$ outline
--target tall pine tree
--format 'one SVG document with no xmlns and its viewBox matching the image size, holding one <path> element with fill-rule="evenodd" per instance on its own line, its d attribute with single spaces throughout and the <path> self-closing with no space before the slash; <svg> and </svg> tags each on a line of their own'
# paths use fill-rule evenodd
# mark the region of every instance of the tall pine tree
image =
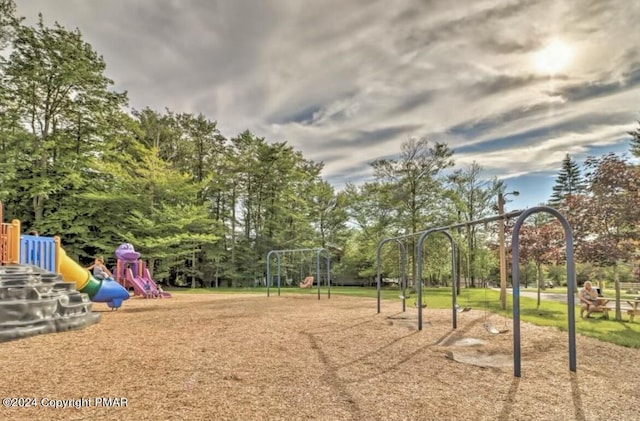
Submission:
<svg viewBox="0 0 640 421">
<path fill-rule="evenodd" d="M 627 133 L 632 136 L 632 138 L 630 142 L 631 143 L 631 147 L 630 147 L 632 155 L 635 157 L 640 158 L 640 127 L 633 131 Z M 640 125 L 640 120 L 639 123 Z"/>
<path fill-rule="evenodd" d="M 568 153 L 562 161 L 562 166 L 555 183 L 553 187 L 553 191 L 550 202 L 549 202 L 551 206 L 557 206 L 562 204 L 567 197 L 582 193 L 586 187 L 585 181 L 578 165 L 571 157 Z"/>
</svg>

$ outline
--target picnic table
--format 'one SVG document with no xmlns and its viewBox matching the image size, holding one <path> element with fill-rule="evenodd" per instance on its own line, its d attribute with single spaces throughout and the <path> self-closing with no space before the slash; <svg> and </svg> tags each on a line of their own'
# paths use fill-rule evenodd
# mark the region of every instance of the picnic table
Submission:
<svg viewBox="0 0 640 421">
<path fill-rule="evenodd" d="M 631 306 L 631 309 L 627 310 L 627 314 L 629 314 L 629 322 L 633 322 L 635 315 L 640 314 L 640 309 L 638 309 L 638 305 L 640 304 L 640 297 L 636 297 L 635 299 L 624 300 Z"/>
<path fill-rule="evenodd" d="M 640 315 L 640 308 L 638 308 L 640 304 L 640 297 L 636 297 L 635 299 L 621 299 L 630 305 L 631 308 L 626 310 L 626 312 L 629 316 L 629 321 L 633 323 L 635 315 Z M 614 309 L 607 306 L 609 302 L 615 302 L 615 298 L 598 296 L 599 303 L 598 307 L 594 312 L 602 312 L 604 317 L 608 319 L 608 312 Z"/>
</svg>

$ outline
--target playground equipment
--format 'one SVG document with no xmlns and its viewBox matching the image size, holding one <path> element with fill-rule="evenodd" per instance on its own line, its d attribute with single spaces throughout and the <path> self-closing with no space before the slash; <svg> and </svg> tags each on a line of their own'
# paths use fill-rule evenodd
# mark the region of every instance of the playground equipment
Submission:
<svg viewBox="0 0 640 421">
<path fill-rule="evenodd" d="M 313 286 L 314 278 L 313 276 L 309 276 L 304 279 L 304 282 L 300 283 L 299 286 L 301 288 L 310 288 Z"/>
<path fill-rule="evenodd" d="M 64 282 L 58 275 L 32 265 L 0 266 L 0 342 L 42 334 L 81 329 L 92 324 L 97 323 L 100 319 L 100 314 L 91 312 L 92 304 L 87 294 L 78 292 L 72 283 Z"/>
<path fill-rule="evenodd" d="M 35 235 L 20 235 L 20 228 L 21 224 L 19 220 L 13 220 L 10 224 L 2 223 L 2 228 L 0 232 L 0 253 L 2 265 L 33 265 L 53 273 L 61 275 L 63 280 L 74 284 L 79 293 L 86 293 L 93 302 L 105 302 L 111 309 L 118 309 L 124 300 L 129 298 L 129 293 L 113 280 L 99 280 L 93 277 L 91 273 L 69 257 L 61 246 L 60 237 L 47 237 Z M 0 222 L 2 217 L 1 204 L 0 205 Z"/>
<path fill-rule="evenodd" d="M 524 210 L 516 211 L 468 222 L 430 229 L 422 232 L 418 240 L 416 255 L 421 257 L 422 253 L 424 240 L 431 234 L 435 232 L 446 232 L 452 229 L 477 224 L 483 224 L 502 219 L 518 217 L 513 229 L 512 242 L 513 312 L 514 376 L 521 377 L 521 348 L 520 321 L 519 286 L 519 233 L 524 220 L 532 214 L 545 212 L 550 214 L 560 221 L 564 229 L 565 233 L 567 268 L 568 347 L 569 351 L 569 367 L 570 371 L 576 372 L 576 349 L 574 304 L 575 298 L 575 273 L 573 253 L 573 237 L 572 230 L 566 218 L 556 210 L 550 207 L 541 206 Z M 420 280 L 422 276 L 422 258 L 419 258 L 417 268 L 417 276 Z M 418 307 L 418 329 L 422 331 L 422 308 Z M 421 283 L 418 283 L 418 289 L 417 294 L 421 303 L 422 295 Z"/>
<path fill-rule="evenodd" d="M 123 243 L 116 249 L 115 254 L 117 259 L 116 268 L 114 275 L 118 283 L 128 290 L 133 289 L 135 295 L 141 296 L 145 298 L 170 298 L 172 294 L 160 290 L 155 282 L 151 277 L 150 273 L 144 262 L 140 258 L 140 253 L 136 251 L 132 245 L 128 243 Z"/>
<path fill-rule="evenodd" d="M 315 276 L 310 276 L 305 279 L 305 286 L 308 278 L 312 278 L 309 287 L 311 287 L 314 280 L 316 278 L 318 287 L 317 294 L 318 300 L 320 300 L 321 277 L 321 261 L 320 257 L 322 253 L 325 253 L 326 263 L 326 281 L 328 298 L 330 298 L 330 276 L 331 272 L 330 267 L 330 255 L 328 250 L 323 248 L 302 248 L 300 249 L 272 250 L 268 252 L 266 258 L 267 296 L 270 296 L 270 287 L 272 279 L 270 261 L 272 255 L 275 254 L 277 263 L 277 280 L 278 296 L 280 296 L 281 282 L 281 255 L 312 252 L 316 254 L 316 263 Z M 302 283 L 299 287 L 303 288 Z"/>
<path fill-rule="evenodd" d="M 0 342 L 41 334 L 80 329 L 98 322 L 101 314 L 91 312 L 92 301 L 105 302 L 113 309 L 119 308 L 123 300 L 129 298 L 127 291 L 113 281 L 98 281 L 85 269 L 68 257 L 60 245 L 60 237 L 41 237 L 37 235 L 20 235 L 20 220 L 14 220 L 10 223 L 2 223 L 2 204 L 0 205 Z"/>
<path fill-rule="evenodd" d="M 474 221 L 465 222 L 448 226 L 433 228 L 420 232 L 420 236 L 418 239 L 416 255 L 420 257 L 417 262 L 417 275 L 418 279 L 422 278 L 422 262 L 423 246 L 424 242 L 430 234 L 440 232 L 446 235 L 449 239 L 451 243 L 451 248 L 456 247 L 453 238 L 449 232 L 454 229 L 471 225 L 480 224 L 484 224 L 504 218 L 511 218 L 519 215 L 524 211 L 514 211 L 506 214 L 488 217 Z M 422 309 L 418 308 L 418 330 L 422 330 Z M 456 324 L 455 320 L 457 311 L 456 308 L 456 303 L 454 302 L 453 307 L 454 329 Z M 417 294 L 420 300 L 422 299 L 422 287 L 419 283 Z M 492 326 L 488 325 L 485 327 L 489 333 L 496 330 Z M 455 282 L 453 282 L 454 286 L 453 288 L 455 293 Z M 454 256 L 452 253 L 452 259 Z"/>
<path fill-rule="evenodd" d="M 521 377 L 521 366 L 520 315 L 519 266 L 519 250 L 520 242 L 519 235 L 520 229 L 526 218 L 535 213 L 549 213 L 562 223 L 565 234 L 565 244 L 567 275 L 567 296 L 568 330 L 569 365 L 570 371 L 577 372 L 576 360 L 575 315 L 574 309 L 575 301 L 575 287 L 576 283 L 575 274 L 574 257 L 573 236 L 572 229 L 566 218 L 559 212 L 553 208 L 545 206 L 539 206 L 527 210 L 523 212 L 515 223 L 512 235 L 512 264 L 513 304 L 514 348 L 514 377 Z"/>
<path fill-rule="evenodd" d="M 406 270 L 406 256 L 407 252 L 401 240 L 420 235 L 424 232 L 417 233 L 409 234 L 384 239 L 378 244 L 377 251 L 377 310 L 379 314 L 381 310 L 381 251 L 383 246 L 387 243 L 393 241 L 397 242 L 401 255 L 402 293 L 400 297 L 403 302 L 403 313 L 406 309 L 405 299 L 406 301 L 406 283 L 404 274 Z M 457 329 L 457 318 L 456 314 L 460 312 L 457 303 L 457 296 L 455 278 L 452 283 L 452 320 L 453 328 Z M 450 240 L 451 246 L 451 265 L 452 277 L 455 277 L 456 269 L 456 249 L 453 237 L 447 231 L 443 232 Z M 422 309 L 426 307 L 422 299 L 422 295 L 418 294 L 416 298 L 416 307 L 420 309 L 419 314 L 422 314 Z M 421 272 L 418 270 L 418 275 L 416 280 L 418 284 L 418 290 L 421 291 L 422 279 Z M 418 257 L 418 264 L 421 264 L 422 259 Z M 422 251 L 416 256 L 422 256 Z"/>
<path fill-rule="evenodd" d="M 471 307 L 460 307 L 457 303 L 454 307 L 457 313 L 461 313 L 470 311 L 471 309 Z"/>
<path fill-rule="evenodd" d="M 387 243 L 395 240 L 397 243 L 400 256 L 399 271 L 400 285 L 400 297 L 402 301 L 402 311 L 406 312 L 406 305 L 407 293 L 406 289 L 407 285 L 406 278 L 406 255 L 407 253 L 405 245 L 401 241 L 402 236 L 400 237 L 396 237 L 384 239 L 378 244 L 377 251 L 377 288 L 378 300 L 380 300 L 381 288 L 381 254 L 382 246 Z M 380 307 L 378 307 L 378 312 L 380 312 Z"/>
<path fill-rule="evenodd" d="M 483 324 L 488 333 L 495 335 L 498 334 L 503 334 L 509 332 L 507 325 L 506 317 L 503 316 L 504 324 L 502 328 L 498 328 L 496 325 L 492 324 L 489 320 L 489 311 L 488 306 L 487 291 L 485 287 L 484 296 L 484 302 L 485 306 L 484 315 L 484 322 Z"/>
<path fill-rule="evenodd" d="M 515 211 L 495 216 L 489 217 L 474 221 L 470 221 L 452 225 L 429 229 L 418 233 L 420 235 L 417 243 L 417 247 L 416 255 L 421 257 L 417 261 L 417 275 L 418 279 L 421 279 L 423 266 L 422 258 L 423 254 L 423 243 L 428 236 L 434 233 L 441 232 L 447 236 L 450 240 L 452 249 L 456 246 L 450 233 L 451 230 L 462 227 L 479 224 L 484 224 L 505 218 L 511 218 L 519 215 L 524 211 Z M 422 331 L 422 323 L 423 317 L 422 310 L 419 308 L 418 315 L 418 329 Z M 421 284 L 418 284 L 417 294 L 421 300 L 422 294 Z M 454 319 L 457 312 L 455 306 L 456 303 L 454 301 L 453 308 Z M 454 286 L 454 291 L 456 282 L 453 282 Z M 454 264 L 452 264 L 452 268 L 455 268 Z M 454 256 L 452 253 L 452 259 Z"/>
</svg>

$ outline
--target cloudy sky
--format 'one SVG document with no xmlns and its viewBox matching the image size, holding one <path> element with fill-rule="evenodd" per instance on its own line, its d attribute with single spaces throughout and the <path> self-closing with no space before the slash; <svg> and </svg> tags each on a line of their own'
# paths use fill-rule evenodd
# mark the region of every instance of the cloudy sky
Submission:
<svg viewBox="0 0 640 421">
<path fill-rule="evenodd" d="M 408 137 L 424 137 L 446 143 L 455 150 L 457 168 L 478 161 L 488 175 L 506 179 L 509 188 L 522 192 L 508 207 L 532 206 L 547 199 L 563 157 L 569 152 L 580 163 L 587 156 L 628 150 L 628 131 L 637 128 L 640 115 L 640 0 L 315 0 L 16 0 L 19 13 L 33 23 L 41 11 L 48 26 L 55 20 L 70 29 L 77 28 L 107 62 L 107 73 L 116 83 L 116 90 L 128 90 L 131 107 L 200 113 L 217 122 L 222 133 L 229 138 L 246 129 L 270 140 L 289 142 L 307 157 L 325 163 L 324 177 L 339 189 L 347 182 L 361 182 L 371 178 L 369 162 L 379 157 L 392 157 Z"/>
</svg>

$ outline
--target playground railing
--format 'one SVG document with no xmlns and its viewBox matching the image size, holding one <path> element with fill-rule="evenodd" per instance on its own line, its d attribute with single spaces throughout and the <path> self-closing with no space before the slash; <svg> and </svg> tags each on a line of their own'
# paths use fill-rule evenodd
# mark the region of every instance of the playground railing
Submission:
<svg viewBox="0 0 640 421">
<path fill-rule="evenodd" d="M 0 265 L 19 264 L 32 264 L 54 273 L 60 273 L 60 261 L 63 251 L 60 246 L 61 242 L 59 236 L 51 237 L 43 237 L 36 235 L 21 235 L 21 224 L 20 220 L 15 219 L 10 223 L 3 223 L 3 205 L 0 201 Z"/>
<path fill-rule="evenodd" d="M 56 273 L 56 242 L 54 237 L 44 237 L 32 235 L 22 235 L 20 238 L 20 264 L 29 264 L 37 266 L 51 272 Z"/>
<path fill-rule="evenodd" d="M 20 232 L 20 221 L 14 220 L 10 223 L 2 223 L 0 229 L 0 264 L 4 265 L 11 264 L 19 264 L 19 256 L 20 244 L 19 240 Z"/>
</svg>

